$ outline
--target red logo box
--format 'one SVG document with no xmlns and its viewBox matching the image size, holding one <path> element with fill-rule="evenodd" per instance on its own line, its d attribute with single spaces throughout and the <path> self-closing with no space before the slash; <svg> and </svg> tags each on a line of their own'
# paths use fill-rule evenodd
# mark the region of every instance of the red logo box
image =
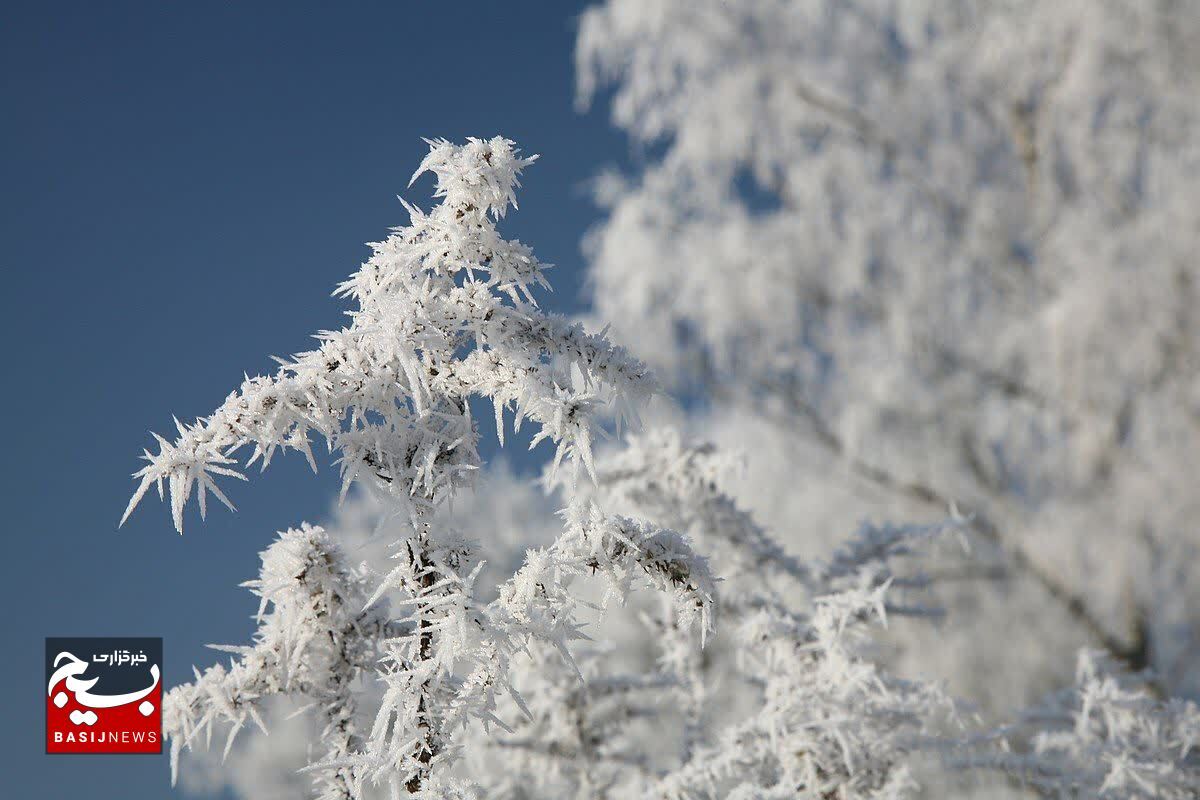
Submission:
<svg viewBox="0 0 1200 800">
<path fill-rule="evenodd" d="M 162 753 L 162 639 L 141 637 L 75 638 L 46 638 L 46 752 L 50 754 L 69 753 Z"/>
</svg>

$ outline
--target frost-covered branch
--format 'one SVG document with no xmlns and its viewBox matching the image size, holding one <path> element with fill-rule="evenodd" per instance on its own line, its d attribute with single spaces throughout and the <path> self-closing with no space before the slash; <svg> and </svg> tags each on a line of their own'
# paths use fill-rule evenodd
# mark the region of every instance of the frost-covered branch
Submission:
<svg viewBox="0 0 1200 800">
<path fill-rule="evenodd" d="M 960 766 L 1001 771 L 1034 788 L 1041 796 L 1180 800 L 1197 796 L 1200 790 L 1200 712 L 1195 703 L 1176 698 L 1160 699 L 1142 680 L 1099 651 L 1083 651 L 1079 657 L 1075 687 L 1051 697 L 1046 705 L 1027 712 L 1021 721 L 994 734 L 1003 747 L 963 759 Z M 1015 748 L 1007 743 L 1011 739 L 1031 741 L 1029 748 Z"/>
<path fill-rule="evenodd" d="M 152 486 L 169 494 L 175 527 L 182 532 L 184 507 L 195 492 L 203 516 L 209 492 L 230 505 L 216 481 L 218 475 L 242 478 L 232 454 L 247 445 L 252 448 L 247 464 L 268 465 L 278 450 L 298 450 L 316 467 L 310 440 L 315 433 L 339 454 L 344 487 L 359 477 L 411 505 L 415 514 L 439 504 L 479 466 L 473 423 L 466 401 L 472 394 L 492 399 L 499 420 L 503 407 L 515 408 L 517 426 L 526 416 L 540 426 L 538 437 L 557 443 L 556 464 L 577 454 L 582 467 L 590 463 L 594 408 L 609 400 L 623 420 L 656 388 L 645 367 L 603 338 L 538 310 L 531 291 L 545 284 L 542 265 L 522 243 L 500 239 L 494 224 L 513 202 L 520 172 L 536 159 L 521 157 L 511 142 L 498 138 L 459 146 L 437 140 L 413 178 L 433 171 L 441 203 L 429 215 L 407 205 L 413 221 L 373 247 L 374 255 L 338 292 L 359 303 L 348 328 L 319 334 L 320 347 L 287 360 L 275 375 L 248 379 L 214 413 L 191 424 L 179 423 L 175 442 L 158 437 L 159 453 L 148 452 L 126 518 Z"/>
<path fill-rule="evenodd" d="M 627 445 L 607 458 L 599 469 L 596 490 L 609 505 L 634 507 L 641 514 L 688 533 L 710 547 L 723 543 L 730 557 L 739 560 L 739 570 L 749 572 L 760 570 L 781 571 L 802 583 L 809 578 L 806 568 L 787 552 L 728 495 L 720 490 L 719 483 L 730 468 L 730 458 L 720 453 L 710 444 L 686 445 L 678 432 L 670 428 L 656 428 L 642 435 L 628 437 Z"/>
<path fill-rule="evenodd" d="M 928 607 L 889 599 L 890 593 L 918 591 L 928 585 L 917 563 L 908 572 L 893 566 L 900 559 L 912 560 L 940 533 L 960 526 L 864 526 L 827 560 L 803 562 L 787 554 L 771 534 L 725 492 L 731 459 L 709 444 L 691 444 L 672 429 L 655 429 L 600 457 L 595 494 L 606 502 L 690 532 L 699 545 L 709 549 L 729 580 L 717 584 L 721 629 L 729 638 L 700 654 L 685 630 L 675 627 L 673 612 L 647 617 L 656 640 L 660 670 L 673 677 L 673 698 L 681 717 L 679 754 L 644 790 L 648 797 L 846 797 L 903 796 L 917 785 L 909 772 L 912 761 L 940 750 L 945 723 L 954 717 L 954 705 L 937 686 L 892 677 L 872 656 L 870 623 L 894 613 L 927 616 Z M 734 689 L 754 695 L 753 704 L 732 716 L 716 713 L 713 700 Z M 714 670 L 723 659 L 733 664 L 719 681 Z M 771 577 L 784 579 L 775 589 Z"/>
<path fill-rule="evenodd" d="M 251 722 L 267 733 L 261 712 L 264 703 L 276 696 L 297 697 L 312 705 L 322 722 L 322 740 L 328 760 L 345 759 L 364 745 L 356 720 L 355 682 L 374 671 L 382 643 L 402 630 L 388 619 L 384 605 L 364 609 L 370 590 L 366 574 L 349 566 L 337 544 L 319 527 L 304 526 L 284 532 L 263 554 L 259 579 L 246 583 L 261 599 L 254 644 L 247 646 L 213 646 L 234 654 L 229 667 L 218 664 L 196 675 L 196 682 L 172 688 L 164 699 L 164 734 L 171 742 L 172 780 L 177 776 L 180 752 L 202 738 L 208 743 L 217 725 L 229 725 L 224 751 L 227 755 L 238 733 Z M 323 800 L 358 798 L 360 778 L 345 768 L 316 775 L 316 795 Z"/>
<path fill-rule="evenodd" d="M 299 450 L 316 467 L 309 440 L 315 435 L 339 456 L 344 493 L 356 479 L 386 498 L 392 511 L 383 526 L 397 532 L 391 569 L 375 563 L 349 590 L 321 589 L 372 622 L 363 640 L 322 628 L 327 610 L 294 619 L 277 585 L 281 575 L 305 587 L 311 579 L 305 555 L 285 557 L 282 542 L 264 556 L 264 577 L 257 587 L 275 606 L 254 647 L 235 650 L 242 660 L 209 671 L 173 694 L 175 748 L 218 721 L 230 722 L 234 735 L 269 694 L 313 694 L 326 716 L 327 754 L 311 766 L 325 796 L 361 798 L 370 786 L 386 786 L 393 794 L 432 797 L 456 796 L 469 789 L 455 776 L 467 729 L 510 728 L 497 712 L 507 696 L 523 714 L 530 710 L 513 685 L 513 675 L 532 650 L 557 652 L 565 664 L 575 665 L 568 645 L 583 637 L 571 580 L 599 573 L 608 585 L 606 600 L 624 601 L 637 581 L 670 597 L 681 619 L 705 632 L 712 626 L 713 578 L 684 535 L 605 512 L 573 494 L 580 474 L 595 475 L 591 441 L 608 416 L 627 424 L 657 385 L 646 367 L 604 336 L 539 310 L 532 290 L 546 286 L 543 266 L 522 243 L 502 239 L 494 226 L 514 202 L 519 175 L 531 162 L 508 140 L 497 138 L 458 145 L 434 140 L 415 176 L 432 171 L 439 204 L 428 213 L 406 204 L 412 221 L 372 247 L 374 254 L 337 292 L 357 303 L 346 328 L 319 333 L 319 349 L 292 357 L 272 376 L 248 379 L 211 415 L 178 427 L 178 437 L 149 452 L 126 517 L 153 486 L 169 498 L 175 527 L 182 532 L 185 506 L 196 495 L 203 517 L 209 493 L 229 505 L 216 477 L 243 477 L 234 459 L 240 449 L 250 447 L 246 465 L 267 465 L 280 450 Z M 468 404 L 472 397 L 491 400 L 502 443 L 505 409 L 537 426 L 532 444 L 548 439 L 556 446 L 550 469 L 569 475 L 564 532 L 550 548 L 529 553 L 524 566 L 486 603 L 479 547 L 447 526 L 439 510 L 479 469 L 478 432 Z M 369 734 L 357 733 L 350 683 L 360 671 L 383 686 Z M 336 549 L 314 528 L 281 539 L 291 546 L 298 537 L 337 564 Z M 345 665 L 311 653 L 309 641 L 340 647 L 348 640 Z M 388 622 L 374 604 L 386 595 L 398 617 Z M 275 625 L 287 625 L 290 638 L 280 642 Z M 293 690 L 297 670 L 312 672 Z M 357 660 L 370 645 L 370 666 Z"/>
</svg>

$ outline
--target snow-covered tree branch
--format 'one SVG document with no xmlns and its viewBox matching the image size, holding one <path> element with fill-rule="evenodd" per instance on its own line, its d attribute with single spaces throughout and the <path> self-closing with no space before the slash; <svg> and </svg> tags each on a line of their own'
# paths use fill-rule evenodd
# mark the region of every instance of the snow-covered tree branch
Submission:
<svg viewBox="0 0 1200 800">
<path fill-rule="evenodd" d="M 521 156 L 512 142 L 497 138 L 458 145 L 436 140 L 414 176 L 434 172 L 439 205 L 428 214 L 408 205 L 412 222 L 373 247 L 374 255 L 338 291 L 358 303 L 345 330 L 319 333 L 320 348 L 293 357 L 273 376 L 248 379 L 210 416 L 178 427 L 178 438 L 149 453 L 126 517 L 152 486 L 169 496 L 175 528 L 182 531 L 185 506 L 194 493 L 203 516 L 208 493 L 230 505 L 216 477 L 240 477 L 234 453 L 249 446 L 248 464 L 269 464 L 278 450 L 299 450 L 316 467 L 309 438 L 316 433 L 339 457 L 345 490 L 358 479 L 402 508 L 396 566 L 383 576 L 364 606 L 388 592 L 400 616 L 374 638 L 382 656 L 375 672 L 386 687 L 374 724 L 362 742 L 349 729 L 350 702 L 321 695 L 318 679 L 333 681 L 341 692 L 360 668 L 361 646 L 338 649 L 339 658 L 311 669 L 336 673 L 302 680 L 324 705 L 333 734 L 343 738 L 315 768 L 335 773 L 341 782 L 327 796 L 359 796 L 365 782 L 416 795 L 441 796 L 461 790 L 451 771 L 459 751 L 454 736 L 474 720 L 506 727 L 495 714 L 497 692 L 511 691 L 509 664 L 541 640 L 569 659 L 568 643 L 578 636 L 568 584 L 571 575 L 600 570 L 622 600 L 637 575 L 677 599 L 681 614 L 708 627 L 713 597 L 707 565 L 679 534 L 607 515 L 584 501 L 569 497 L 565 531 L 553 548 L 533 553 L 490 604 L 480 601 L 475 584 L 482 567 L 473 545 L 439 526 L 435 511 L 478 470 L 477 432 L 468 401 L 473 396 L 491 400 L 502 437 L 505 408 L 539 426 L 533 442 L 549 439 L 557 446 L 551 469 L 594 473 L 591 441 L 603 411 L 626 423 L 656 387 L 645 366 L 606 339 L 538 310 L 532 290 L 545 284 L 542 265 L 525 245 L 499 237 L 495 224 L 515 202 L 518 175 L 536 159 Z M 287 691 L 308 650 L 281 637 L 322 638 L 320 626 L 345 624 L 328 610 L 293 621 L 290 600 L 276 594 L 277 571 L 306 591 L 358 601 L 338 566 L 330 567 L 332 583 L 310 586 L 290 571 L 292 562 L 337 558 L 321 537 L 307 529 L 267 551 L 260 590 L 276 611 L 264 620 L 257 641 L 228 672 L 218 666 L 177 692 L 174 745 L 220 718 L 234 722 L 234 734 L 262 696 Z M 292 547 L 308 547 L 308 554 L 288 554 Z"/>
<path fill-rule="evenodd" d="M 1200 788 L 1200 708 L 1193 702 L 1175 698 L 1165 700 L 1157 698 L 1141 676 L 1131 674 L 1101 651 L 1082 651 L 1079 656 L 1075 686 L 1050 697 L 1044 705 L 1026 712 L 1016 723 L 990 734 L 1005 746 L 968 758 L 961 766 L 998 770 L 1017 776 L 1045 797 L 1148 798 L 1179 799 L 1193 797 Z M 1009 750 L 1009 738 L 1031 743 L 1024 751 Z"/>
<path fill-rule="evenodd" d="M 203 738 L 207 745 L 217 724 L 229 725 L 224 752 L 228 754 L 239 731 L 251 721 L 266 734 L 261 707 L 274 696 L 298 696 L 315 708 L 322 720 L 321 739 L 331 760 L 344 760 L 360 750 L 364 742 L 356 726 L 355 682 L 365 674 L 373 674 L 384 641 L 402 634 L 402 628 L 388 620 L 386 606 L 364 607 L 371 588 L 362 569 L 351 570 L 336 543 L 320 528 L 306 526 L 284 532 L 263 554 L 260 579 L 246 583 L 261 599 L 254 645 L 241 647 L 213 646 L 236 655 L 229 668 L 217 665 L 197 674 L 194 683 L 173 688 L 164 700 L 164 733 L 171 742 L 172 779 L 178 774 L 180 752 Z M 359 797 L 359 782 L 347 768 L 319 775 L 317 796 L 331 800 Z"/>
</svg>

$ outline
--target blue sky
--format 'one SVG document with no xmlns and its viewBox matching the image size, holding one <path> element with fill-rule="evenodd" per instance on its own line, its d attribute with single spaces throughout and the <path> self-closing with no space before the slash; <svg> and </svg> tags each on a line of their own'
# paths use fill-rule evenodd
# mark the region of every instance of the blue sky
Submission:
<svg viewBox="0 0 1200 800">
<path fill-rule="evenodd" d="M 626 158 L 626 144 L 601 111 L 575 113 L 571 52 L 579 3 L 392 3 L 340 5 L 299 3 L 197 4 L 48 3 L 9 5 L 0 28 L 0 171 L 6 336 L 4 389 L 6 545 L 2 584 L 6 656 L 0 663 L 6 702 L 0 736 L 5 796 L 58 798 L 83 793 L 91 800 L 170 797 L 166 756 L 46 756 L 43 752 L 43 636 L 163 635 L 166 682 L 170 687 L 215 658 L 202 644 L 246 639 L 254 600 L 236 584 L 254 575 L 259 552 L 280 528 L 327 515 L 337 472 L 327 465 L 315 479 L 299 459 L 286 459 L 248 485 L 232 486 L 239 513 L 215 512 L 203 526 L 193 514 L 184 537 L 172 533 L 167 508 L 148 501 L 121 531 L 116 529 L 149 428 L 168 433 L 172 414 L 188 419 L 215 407 L 246 373 L 271 369 L 267 356 L 305 349 L 312 331 L 341 325 L 345 305 L 328 294 L 368 254 L 362 245 L 407 220 L 395 195 L 429 206 L 429 182 L 404 189 L 425 148 L 421 136 L 506 135 L 544 158 L 527 173 L 520 209 L 502 228 L 557 266 L 547 307 L 568 313 L 582 304 L 579 238 L 598 217 L 582 186 L 600 167 Z"/>
</svg>

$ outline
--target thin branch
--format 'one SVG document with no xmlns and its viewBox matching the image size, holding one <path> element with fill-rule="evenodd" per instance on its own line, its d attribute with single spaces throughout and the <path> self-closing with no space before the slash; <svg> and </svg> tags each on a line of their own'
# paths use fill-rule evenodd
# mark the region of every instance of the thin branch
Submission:
<svg viewBox="0 0 1200 800">
<path fill-rule="evenodd" d="M 1004 535 L 1000 528 L 981 511 L 972 510 L 972 526 L 982 536 L 1005 552 L 1013 568 L 1034 580 L 1095 640 L 1116 658 L 1135 670 L 1144 669 L 1148 659 L 1148 644 L 1144 635 L 1135 636 L 1132 642 L 1126 642 L 1112 634 L 1088 606 L 1084 598 L 1030 556 L 1019 543 Z M 904 479 L 851 453 L 838 435 L 808 402 L 791 392 L 786 398 L 794 412 L 809 420 L 815 438 L 829 451 L 843 461 L 854 475 L 874 485 L 922 504 L 943 511 L 956 505 L 955 500 L 940 490 L 927 484 Z"/>
</svg>

